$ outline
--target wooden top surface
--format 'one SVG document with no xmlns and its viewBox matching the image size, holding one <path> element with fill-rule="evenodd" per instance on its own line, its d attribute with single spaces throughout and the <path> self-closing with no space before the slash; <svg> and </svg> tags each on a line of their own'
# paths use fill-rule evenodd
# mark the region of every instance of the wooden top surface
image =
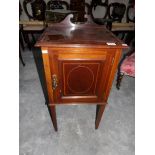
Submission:
<svg viewBox="0 0 155 155">
<path fill-rule="evenodd" d="M 59 23 L 53 24 L 46 29 L 37 42 L 35 46 L 50 47 L 86 47 L 105 48 L 125 48 L 129 46 L 124 45 L 122 41 L 120 40 L 115 36 L 108 30 L 103 26 L 98 25 L 92 22 L 89 17 L 87 22 L 83 24 L 74 24 L 70 22 L 70 17 L 71 19 L 72 15 L 68 15 L 63 21 Z"/>
</svg>

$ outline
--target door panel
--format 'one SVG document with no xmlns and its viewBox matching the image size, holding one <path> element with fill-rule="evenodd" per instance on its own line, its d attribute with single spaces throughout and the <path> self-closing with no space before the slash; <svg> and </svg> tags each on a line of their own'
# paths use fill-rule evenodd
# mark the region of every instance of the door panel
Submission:
<svg viewBox="0 0 155 155">
<path fill-rule="evenodd" d="M 92 95 L 97 96 L 98 94 L 96 90 L 97 82 L 99 79 L 99 75 L 98 77 L 99 72 L 103 67 L 104 66 L 104 62 L 90 61 L 68 60 L 70 61 L 60 61 L 59 64 L 59 68 L 61 73 L 63 73 L 62 80 L 61 78 L 62 84 L 62 95 L 65 96 L 88 96 Z"/>
<path fill-rule="evenodd" d="M 105 54 L 95 54 L 90 56 L 85 53 L 80 53 L 76 54 L 76 53 L 70 55 L 70 54 L 66 55 L 66 53 L 60 52 L 51 52 L 50 54 L 52 74 L 56 75 L 57 76 L 58 84 L 57 88 L 54 90 L 55 102 L 56 103 L 66 103 L 87 102 L 101 102 L 103 101 L 104 89 L 105 82 L 107 78 L 107 74 L 108 72 L 106 68 L 108 67 L 106 67 L 111 61 L 112 55 L 106 54 L 106 52 L 103 53 Z"/>
</svg>

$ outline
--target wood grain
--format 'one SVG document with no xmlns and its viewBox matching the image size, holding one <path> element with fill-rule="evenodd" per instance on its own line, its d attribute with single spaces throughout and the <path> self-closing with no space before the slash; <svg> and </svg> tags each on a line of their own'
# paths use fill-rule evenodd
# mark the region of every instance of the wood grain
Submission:
<svg viewBox="0 0 155 155">
<path fill-rule="evenodd" d="M 49 101 L 50 103 L 48 104 L 54 103 L 53 93 L 52 86 L 51 76 L 51 72 L 49 64 L 49 62 L 48 49 L 43 47 L 41 48 L 42 52 L 42 55 L 44 67 L 45 75 L 46 82 L 48 93 Z M 46 51 L 47 51 L 47 53 L 43 52 Z"/>
<path fill-rule="evenodd" d="M 123 46 L 123 42 L 121 41 L 103 26 L 99 26 L 89 21 L 85 24 L 77 25 L 73 24 L 69 21 L 72 16 L 68 16 L 64 21 L 58 24 L 53 24 L 51 27 L 47 28 L 38 41 L 36 46 L 41 46 L 45 72 L 46 81 L 48 92 L 50 102 L 48 106 L 51 108 L 51 116 L 55 130 L 57 131 L 57 127 L 55 106 L 63 104 L 65 105 L 84 104 L 90 104 L 88 105 L 96 104 L 97 108 L 95 124 L 95 128 L 97 129 L 100 123 L 105 107 L 107 103 L 110 92 L 115 74 L 122 51 L 123 48 L 128 48 L 127 46 Z M 52 79 L 53 75 L 55 75 L 56 80 L 55 81 L 56 87 L 52 88 Z M 107 45 L 107 41 L 109 43 L 114 43 L 117 45 Z"/>
</svg>

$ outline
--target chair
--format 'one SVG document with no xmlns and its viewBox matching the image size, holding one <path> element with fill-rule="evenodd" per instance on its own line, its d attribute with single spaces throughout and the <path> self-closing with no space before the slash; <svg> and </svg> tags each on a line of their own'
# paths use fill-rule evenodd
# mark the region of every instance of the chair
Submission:
<svg viewBox="0 0 155 155">
<path fill-rule="evenodd" d="M 21 47 L 23 51 L 24 49 L 23 40 L 21 31 L 21 27 L 19 27 L 19 57 L 24 67 L 25 65 L 24 61 L 22 57 L 21 49 Z"/>
<path fill-rule="evenodd" d="M 44 23 L 42 24 L 35 24 L 35 21 L 31 21 L 32 23 L 32 25 L 30 24 L 22 24 L 22 31 L 21 29 L 25 43 L 27 43 L 27 45 L 29 49 L 30 50 L 31 50 L 36 41 L 36 39 L 34 35 L 35 34 L 42 34 L 45 28 L 46 27 Z M 31 35 L 31 39 L 30 37 Z M 33 23 L 34 22 L 34 25 Z"/>
<path fill-rule="evenodd" d="M 24 67 L 25 65 L 24 61 L 22 57 L 21 49 L 21 47 L 23 51 L 24 48 L 23 39 L 21 31 L 21 26 L 19 26 L 19 57 Z M 23 10 L 20 2 L 19 3 L 19 18 L 20 20 L 20 15 L 21 15 Z"/>
<path fill-rule="evenodd" d="M 93 15 L 93 9 L 96 10 L 96 7 L 99 6 L 104 7 L 105 8 L 105 12 L 103 18 L 101 19 L 105 19 L 107 16 L 108 11 L 107 13 L 108 7 L 108 0 L 105 0 L 104 2 L 101 0 L 92 0 L 91 5 L 90 3 L 90 8 L 92 17 L 95 17 Z M 94 18 L 94 19 L 95 19 L 96 18 Z"/>
<path fill-rule="evenodd" d="M 108 19 L 106 19 L 106 18 L 108 14 L 107 9 L 108 11 L 108 0 L 105 0 L 103 3 L 102 0 L 92 0 L 92 1 L 89 7 L 89 11 L 92 18 L 95 23 L 101 25 L 106 25 L 106 26 L 110 24 L 110 29 L 109 27 L 107 28 L 111 30 L 111 25 L 112 21 Z M 99 18 L 94 17 L 93 10 L 95 11 L 97 6 L 99 6 L 103 8 L 104 8 L 103 13 L 103 17 Z"/>
<path fill-rule="evenodd" d="M 126 19 L 127 23 L 131 22 L 135 23 L 135 0 L 129 0 L 129 3 L 127 7 Z"/>
<path fill-rule="evenodd" d="M 108 9 L 108 14 L 109 18 L 113 20 L 114 23 L 114 21 L 121 22 L 122 20 L 122 19 L 124 16 L 126 9 L 126 5 L 122 3 L 118 3 L 117 2 L 109 4 Z"/>
<path fill-rule="evenodd" d="M 60 0 L 51 0 L 49 1 L 48 2 L 46 8 L 48 10 L 62 9 L 64 9 L 64 5 L 66 8 L 66 10 L 69 10 L 69 5 L 66 1 Z"/>
<path fill-rule="evenodd" d="M 45 19 L 45 15 L 46 3 L 45 4 L 44 0 L 23 0 L 23 7 L 25 12 L 29 19 L 42 21 L 43 20 Z M 28 5 L 29 4 L 30 4 L 32 13 L 32 15 L 29 13 L 30 9 L 29 11 L 27 7 Z"/>
<path fill-rule="evenodd" d="M 103 6 L 107 9 L 106 10 L 103 18 L 94 18 L 93 13 L 92 15 L 93 21 L 98 24 L 102 25 L 106 25 L 106 26 L 110 31 L 112 28 L 112 23 L 115 22 L 121 22 L 126 10 L 126 5 L 122 3 L 110 3 L 108 6 L 108 2 L 104 1 L 106 2 L 102 4 L 102 5 Z M 96 6 L 101 4 L 98 4 L 94 3 L 94 7 L 93 5 L 94 9 L 95 9 Z M 117 31 L 115 34 L 118 35 Z"/>
<path fill-rule="evenodd" d="M 73 11 L 69 10 L 70 8 L 69 4 L 65 1 L 61 0 L 51 0 L 49 1 L 48 1 L 45 13 L 45 20 L 46 26 L 51 25 L 49 24 L 57 23 L 63 20 L 68 14 L 73 13 Z"/>
<path fill-rule="evenodd" d="M 122 80 L 125 75 L 127 76 L 134 77 L 135 77 L 135 50 L 133 49 L 131 50 L 126 54 L 124 56 L 120 62 L 118 69 L 117 78 L 116 84 L 116 88 L 119 90 L 120 89 L 120 85 Z"/>
<path fill-rule="evenodd" d="M 109 3 L 108 10 L 108 18 L 112 20 L 112 24 L 114 22 L 121 23 L 123 18 L 126 11 L 126 5 L 122 3 L 119 3 L 115 2 L 110 4 Z M 122 40 L 124 39 L 125 35 L 125 34 L 126 33 L 122 32 L 116 31 L 118 32 L 112 32 Z M 121 37 L 118 36 L 121 34 Z"/>
<path fill-rule="evenodd" d="M 45 15 L 46 3 L 42 0 L 37 0 L 33 1 L 29 0 L 24 0 L 23 2 L 23 6 L 24 10 L 30 21 L 31 22 L 33 23 L 38 22 L 44 21 L 45 17 Z M 45 27 L 45 24 L 23 24 L 21 25 L 22 29 L 21 27 L 21 32 L 23 36 L 24 40 L 27 45 L 30 51 L 33 46 L 33 45 L 36 41 L 34 34 L 40 34 L 44 31 Z M 30 15 L 29 11 L 28 13 L 27 5 L 29 4 L 31 5 L 32 15 Z M 33 43 L 30 38 L 30 37 L 31 35 L 31 37 L 33 41 Z"/>
</svg>

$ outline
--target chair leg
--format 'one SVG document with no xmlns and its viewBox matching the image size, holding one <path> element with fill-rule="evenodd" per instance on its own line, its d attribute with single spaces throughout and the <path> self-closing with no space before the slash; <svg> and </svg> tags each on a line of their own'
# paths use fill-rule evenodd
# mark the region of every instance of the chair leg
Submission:
<svg viewBox="0 0 155 155">
<path fill-rule="evenodd" d="M 123 73 L 118 72 L 117 78 L 116 87 L 119 91 L 121 83 L 121 82 L 124 75 Z"/>
<path fill-rule="evenodd" d="M 133 32 L 129 32 L 131 33 L 127 33 L 125 40 L 126 45 L 127 43 L 129 46 L 131 42 L 135 37 L 135 33 Z"/>
<path fill-rule="evenodd" d="M 23 65 L 24 67 L 25 65 L 25 64 L 23 60 L 20 48 L 19 46 L 19 57 Z"/>
<path fill-rule="evenodd" d="M 22 50 L 24 50 L 24 45 L 23 40 L 22 33 L 23 32 L 19 31 L 19 43 L 21 46 Z"/>
<path fill-rule="evenodd" d="M 23 37 L 26 44 L 27 42 L 27 45 L 30 51 L 31 49 L 31 45 L 28 33 L 23 31 Z"/>
<path fill-rule="evenodd" d="M 122 32 L 121 40 L 124 40 L 125 36 L 125 34 L 126 33 Z"/>
<path fill-rule="evenodd" d="M 32 38 L 33 40 L 33 44 L 35 44 L 36 40 L 33 33 L 31 33 Z"/>
</svg>

